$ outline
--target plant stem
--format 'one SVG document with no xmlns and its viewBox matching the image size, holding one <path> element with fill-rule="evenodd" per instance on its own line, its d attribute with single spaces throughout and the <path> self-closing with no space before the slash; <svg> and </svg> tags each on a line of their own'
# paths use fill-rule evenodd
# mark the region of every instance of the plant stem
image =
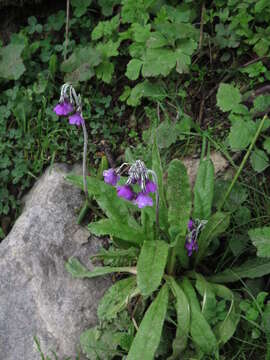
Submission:
<svg viewBox="0 0 270 360">
<path fill-rule="evenodd" d="M 265 121 L 267 117 L 267 115 L 265 115 L 262 120 L 251 143 L 235 175 L 222 201 L 222 202 L 219 207 L 219 210 L 221 210 L 229 196 L 237 180 L 245 165 L 254 146 L 263 127 Z"/>
<path fill-rule="evenodd" d="M 83 183 L 85 196 L 87 201 L 89 201 L 89 195 L 87 185 L 87 178 L 86 169 L 87 151 L 88 137 L 86 128 L 85 123 L 83 120 L 82 125 L 84 137 L 84 141 L 83 156 Z"/>
<path fill-rule="evenodd" d="M 67 58 L 68 39 L 69 37 L 69 19 L 70 15 L 69 17 L 70 9 L 70 0 L 67 0 L 66 3 L 66 20 L 65 39 L 64 56 L 64 60 L 68 59 Z"/>
</svg>

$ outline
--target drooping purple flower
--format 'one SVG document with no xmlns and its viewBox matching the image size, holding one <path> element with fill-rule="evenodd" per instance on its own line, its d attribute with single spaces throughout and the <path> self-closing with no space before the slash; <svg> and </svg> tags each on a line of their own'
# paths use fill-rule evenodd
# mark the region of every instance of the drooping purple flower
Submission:
<svg viewBox="0 0 270 360">
<path fill-rule="evenodd" d="M 113 186 L 115 186 L 119 180 L 120 178 L 120 177 L 113 168 L 109 168 L 111 169 L 105 170 L 103 171 L 104 181 L 104 182 Z"/>
<path fill-rule="evenodd" d="M 130 201 L 134 199 L 135 194 L 132 189 L 129 185 L 123 185 L 121 186 L 117 186 L 117 196 L 125 199 Z"/>
<path fill-rule="evenodd" d="M 84 121 L 80 113 L 76 112 L 76 113 L 70 116 L 69 117 L 69 124 L 73 125 L 77 125 L 78 126 L 82 125 Z"/>
<path fill-rule="evenodd" d="M 134 204 L 136 204 L 140 209 L 145 207 L 148 206 L 153 206 L 153 199 L 145 192 L 139 192 L 137 196 L 135 200 L 134 199 Z"/>
<path fill-rule="evenodd" d="M 146 183 L 145 188 L 145 193 L 150 193 L 148 192 L 155 193 L 157 191 L 157 187 L 156 183 L 155 183 L 152 181 L 148 180 Z"/>
<path fill-rule="evenodd" d="M 188 253 L 189 258 L 191 256 L 192 256 L 193 251 L 198 251 L 198 244 L 196 238 L 191 239 L 191 241 L 188 237 L 186 241 L 185 248 L 187 249 Z"/>
<path fill-rule="evenodd" d="M 64 102 L 57 104 L 54 108 L 54 112 L 59 116 L 66 116 L 72 112 L 73 111 L 73 107 L 71 103 L 67 101 L 64 101 Z"/>
<path fill-rule="evenodd" d="M 194 227 L 194 223 L 192 219 L 190 219 L 188 223 L 188 230 L 191 231 L 192 231 Z"/>
</svg>

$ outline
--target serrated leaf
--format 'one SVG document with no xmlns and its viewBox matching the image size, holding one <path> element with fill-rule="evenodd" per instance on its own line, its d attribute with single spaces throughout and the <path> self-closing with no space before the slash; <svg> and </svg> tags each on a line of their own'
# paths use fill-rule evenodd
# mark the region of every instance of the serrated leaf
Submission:
<svg viewBox="0 0 270 360">
<path fill-rule="evenodd" d="M 91 271 L 88 269 L 83 265 L 81 263 L 78 259 L 74 258 L 69 258 L 68 262 L 65 265 L 66 270 L 71 274 L 73 278 L 92 278 L 116 272 L 125 273 L 132 273 L 132 274 L 136 273 L 136 269 L 135 269 L 131 267 L 111 267 L 107 266 L 101 267 L 96 267 Z"/>
<path fill-rule="evenodd" d="M 102 14 L 107 17 L 112 15 L 113 14 L 113 10 L 115 6 L 121 3 L 121 0 L 98 0 L 98 4 L 101 6 Z"/>
<path fill-rule="evenodd" d="M 147 47 L 150 48 L 154 49 L 163 47 L 164 46 L 168 45 L 168 41 L 161 33 L 157 32 L 154 32 L 150 33 L 150 34 L 146 44 Z"/>
<path fill-rule="evenodd" d="M 211 214 L 212 204 L 214 193 L 214 166 L 210 158 L 205 160 L 201 161 L 197 172 L 196 180 L 194 188 L 194 203 L 193 218 L 195 219 L 208 220 Z"/>
<path fill-rule="evenodd" d="M 255 171 L 259 173 L 262 172 L 269 166 L 269 162 L 267 154 L 262 150 L 256 148 L 252 153 L 250 157 L 250 160 L 252 167 Z"/>
<path fill-rule="evenodd" d="M 251 120 L 245 121 L 244 119 L 240 119 L 236 122 L 233 122 L 232 127 L 231 125 L 230 133 L 228 138 L 231 149 L 236 151 L 245 149 L 250 143 L 252 140 L 256 132 L 256 124 Z"/>
<path fill-rule="evenodd" d="M 201 232 L 201 233 L 197 241 L 198 241 L 198 246 L 199 248 L 197 253 L 196 256 L 195 264 L 197 265 L 205 255 L 207 249 L 214 237 L 215 237 L 225 232 L 228 227 L 230 223 L 230 213 L 217 212 L 216 213 L 212 215 L 207 223 Z"/>
<path fill-rule="evenodd" d="M 195 291 L 192 286 L 190 281 L 185 277 L 181 285 L 188 299 L 190 305 L 191 313 L 191 324 L 190 331 L 193 342 L 198 346 L 198 348 L 206 354 L 213 354 L 217 350 L 218 346 L 216 338 L 212 331 L 210 326 L 201 312 L 199 304 Z"/>
<path fill-rule="evenodd" d="M 222 272 L 217 274 L 210 277 L 209 278 L 210 281 L 222 283 L 226 283 L 238 281 L 243 278 L 247 278 L 252 279 L 266 275 L 270 273 L 270 260 L 261 258 L 255 258 L 245 262 L 241 265 L 230 269 L 229 268 Z"/>
<path fill-rule="evenodd" d="M 218 90 L 217 95 L 217 104 L 220 109 L 225 112 L 228 111 L 232 110 L 241 102 L 242 98 L 240 92 L 237 88 L 230 84 L 221 83 Z"/>
<path fill-rule="evenodd" d="M 148 296 L 152 294 L 159 286 L 161 282 L 164 272 L 167 260 L 168 252 L 169 248 L 167 243 L 163 241 L 159 240 L 155 240 L 151 241 L 145 241 L 142 247 L 141 252 L 139 256 L 137 267 L 137 280 L 138 286 L 143 296 Z"/>
<path fill-rule="evenodd" d="M 166 48 L 152 49 L 148 48 L 146 52 L 142 69 L 142 75 L 145 77 L 158 76 L 160 75 L 167 76 L 176 65 L 176 56 L 174 51 Z"/>
<path fill-rule="evenodd" d="M 61 67 L 61 71 L 68 74 L 65 77 L 66 80 L 75 84 L 82 81 L 86 81 L 90 79 L 94 74 L 93 68 L 98 65 L 101 61 L 99 53 L 95 49 L 90 46 L 76 49 L 73 53 L 67 60 L 62 63 Z"/>
<path fill-rule="evenodd" d="M 87 330 L 82 333 L 80 337 L 80 343 L 83 351 L 89 359 L 94 360 L 109 360 L 113 359 L 117 355 L 119 355 L 119 351 L 116 350 L 119 344 L 120 340 L 122 336 L 120 332 L 113 332 L 109 330 L 105 330 L 101 331 L 96 327 Z"/>
<path fill-rule="evenodd" d="M 25 71 L 25 67 L 22 60 L 21 56 L 22 52 L 24 49 L 25 45 L 19 44 L 10 44 L 6 46 L 1 48 L 0 49 L 0 77 L 10 80 L 18 80 L 24 72 Z"/>
<path fill-rule="evenodd" d="M 104 61 L 95 68 L 96 75 L 98 79 L 100 79 L 104 82 L 108 84 L 111 82 L 114 71 L 114 64 L 109 61 Z"/>
<path fill-rule="evenodd" d="M 250 237 L 253 244 L 257 249 L 257 256 L 262 257 L 270 257 L 270 227 L 261 227 L 263 228 L 258 228 L 249 230 L 248 233 L 249 237 Z"/>
<path fill-rule="evenodd" d="M 168 287 L 165 283 L 162 288 L 158 294 L 156 298 L 151 304 L 148 309 L 140 325 L 137 333 L 134 339 L 127 357 L 127 360 L 153 360 L 158 346 L 160 341 L 163 326 L 167 310 L 168 302 Z"/>
<path fill-rule="evenodd" d="M 160 84 L 156 83 L 151 83 L 150 81 L 146 80 L 143 82 L 138 84 L 131 90 L 129 98 L 127 100 L 127 104 L 132 106 L 136 106 L 139 104 L 142 97 L 146 97 L 154 101 L 160 101 L 164 99 L 167 95 L 164 89 Z"/>
<path fill-rule="evenodd" d="M 188 300 L 184 292 L 178 283 L 170 276 L 167 280 L 176 300 L 175 306 L 177 317 L 177 326 L 175 338 L 172 345 L 173 349 L 173 353 L 167 360 L 174 360 L 179 359 L 180 354 L 185 350 L 187 344 L 188 336 L 190 328 L 190 308 Z"/>
<path fill-rule="evenodd" d="M 137 80 L 140 74 L 140 71 L 143 63 L 141 60 L 137 59 L 134 59 L 130 60 L 127 66 L 127 69 L 125 75 L 131 80 Z"/>
<path fill-rule="evenodd" d="M 110 321 L 116 317 L 118 313 L 124 309 L 127 305 L 130 299 L 139 293 L 136 289 L 136 277 L 132 276 L 118 281 L 108 289 L 101 301 L 99 303 L 97 313 L 100 321 Z"/>
<path fill-rule="evenodd" d="M 146 241 L 146 236 L 144 233 L 142 228 L 135 229 L 122 222 L 118 222 L 114 219 L 103 219 L 96 222 L 90 223 L 88 226 L 89 231 L 95 235 L 99 236 L 102 235 L 109 235 L 114 236 L 121 239 L 138 246 L 138 245 L 142 244 L 145 239 Z"/>
</svg>

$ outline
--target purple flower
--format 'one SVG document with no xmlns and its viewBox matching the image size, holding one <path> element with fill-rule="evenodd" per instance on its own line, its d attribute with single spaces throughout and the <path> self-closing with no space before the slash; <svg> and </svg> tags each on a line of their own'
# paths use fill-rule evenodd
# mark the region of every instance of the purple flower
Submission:
<svg viewBox="0 0 270 360">
<path fill-rule="evenodd" d="M 145 207 L 148 206 L 153 206 L 153 199 L 145 192 L 139 192 L 137 196 L 135 200 L 134 199 L 134 204 L 136 204 L 140 209 Z"/>
<path fill-rule="evenodd" d="M 69 124 L 74 125 L 80 126 L 84 121 L 80 113 L 76 112 L 76 113 L 70 116 L 69 117 Z"/>
<path fill-rule="evenodd" d="M 132 200 L 134 197 L 135 193 L 134 193 L 129 185 L 125 185 L 121 186 L 117 186 L 117 196 L 123 198 L 127 200 Z"/>
<path fill-rule="evenodd" d="M 73 106 L 69 102 L 65 101 L 62 103 L 57 104 L 54 108 L 54 112 L 59 116 L 66 116 L 73 111 Z"/>
<path fill-rule="evenodd" d="M 104 181 L 104 182 L 113 186 L 115 186 L 119 180 L 120 178 L 120 176 L 116 174 L 115 170 L 113 168 L 109 168 L 111 169 L 105 170 L 103 171 Z"/>
<path fill-rule="evenodd" d="M 194 223 L 192 219 L 190 219 L 188 223 L 188 230 L 191 231 L 192 231 L 194 227 Z"/>
<path fill-rule="evenodd" d="M 186 241 L 185 248 L 187 249 L 189 258 L 191 256 L 192 256 L 193 251 L 198 251 L 198 244 L 195 238 L 190 241 L 188 237 Z"/>
<path fill-rule="evenodd" d="M 148 192 L 155 193 L 157 191 L 157 187 L 156 183 L 153 183 L 155 182 L 149 180 L 149 181 L 146 182 L 145 191 L 146 194 L 150 193 Z"/>
</svg>

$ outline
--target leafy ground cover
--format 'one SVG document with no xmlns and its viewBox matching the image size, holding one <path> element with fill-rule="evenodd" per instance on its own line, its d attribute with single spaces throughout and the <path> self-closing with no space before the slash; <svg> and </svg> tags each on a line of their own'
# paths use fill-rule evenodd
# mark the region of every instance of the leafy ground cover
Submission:
<svg viewBox="0 0 270 360">
<path fill-rule="evenodd" d="M 269 61 L 270 5 L 268 1 L 215 0 L 211 2 L 138 0 L 84 1 L 71 0 L 71 12 L 69 22 L 68 41 L 65 41 L 66 14 L 64 9 L 44 17 L 30 16 L 20 30 L 1 42 L 0 53 L 0 185 L 0 236 L 4 237 L 18 213 L 21 197 L 46 166 L 56 161 L 73 162 L 82 160 L 83 134 L 55 115 L 52 109 L 59 99 L 59 88 L 65 82 L 70 82 L 82 93 L 84 117 L 89 136 L 88 168 L 92 175 L 105 152 L 110 161 L 119 164 L 125 160 L 132 163 L 140 157 L 150 169 L 152 167 L 152 139 L 156 138 L 163 168 L 167 169 L 172 158 L 180 159 L 187 154 L 202 154 L 207 146 L 222 152 L 236 172 L 246 151 L 254 139 L 262 119 L 270 110 L 270 74 Z M 270 144 L 269 130 L 270 122 L 266 117 L 259 137 L 222 210 L 230 213 L 230 223 L 222 237 L 215 236 L 207 253 L 212 274 L 224 272 L 221 281 L 230 282 L 226 269 L 233 268 L 240 280 L 229 287 L 234 293 L 240 317 L 236 331 L 221 349 L 219 355 L 207 354 L 209 349 L 202 354 L 193 354 L 194 358 L 254 359 L 269 358 L 269 306 L 268 302 L 269 280 L 265 272 L 258 272 L 259 279 L 242 277 L 240 265 L 257 253 L 259 262 L 269 259 L 269 221 L 270 201 L 268 183 Z M 128 312 L 123 311 L 107 324 L 111 328 L 109 333 L 102 333 L 102 327 L 88 334 L 88 338 L 104 337 L 105 343 L 115 337 L 116 355 L 121 356 L 129 350 L 137 329 Z M 228 301 L 215 293 L 210 296 L 211 311 L 205 315 L 211 327 L 225 321 L 228 314 Z M 169 307 L 166 317 L 166 335 L 162 336 L 156 355 L 162 359 L 168 356 L 174 336 L 177 314 Z M 128 266 L 137 262 L 138 254 L 133 248 L 125 249 L 121 256 L 110 255 L 120 246 L 113 240 L 111 251 L 102 255 L 105 265 Z M 225 194 L 231 181 L 215 181 L 211 209 L 218 209 L 219 194 Z M 136 321 L 140 323 L 151 301 L 143 299 Z M 196 278 L 196 289 L 199 299 L 203 300 L 201 278 Z M 187 358 L 195 350 L 196 339 L 191 335 L 193 341 L 187 350 Z M 159 296 L 151 293 L 150 300 L 161 301 Z M 179 293 L 171 279 L 170 291 Z M 125 339 L 119 338 L 119 331 L 124 333 Z M 209 276 L 208 272 L 202 269 L 202 275 Z M 162 297 L 166 298 L 166 290 L 162 290 Z M 197 194 L 204 190 L 198 185 Z M 123 263 L 123 256 L 129 260 Z"/>
</svg>

